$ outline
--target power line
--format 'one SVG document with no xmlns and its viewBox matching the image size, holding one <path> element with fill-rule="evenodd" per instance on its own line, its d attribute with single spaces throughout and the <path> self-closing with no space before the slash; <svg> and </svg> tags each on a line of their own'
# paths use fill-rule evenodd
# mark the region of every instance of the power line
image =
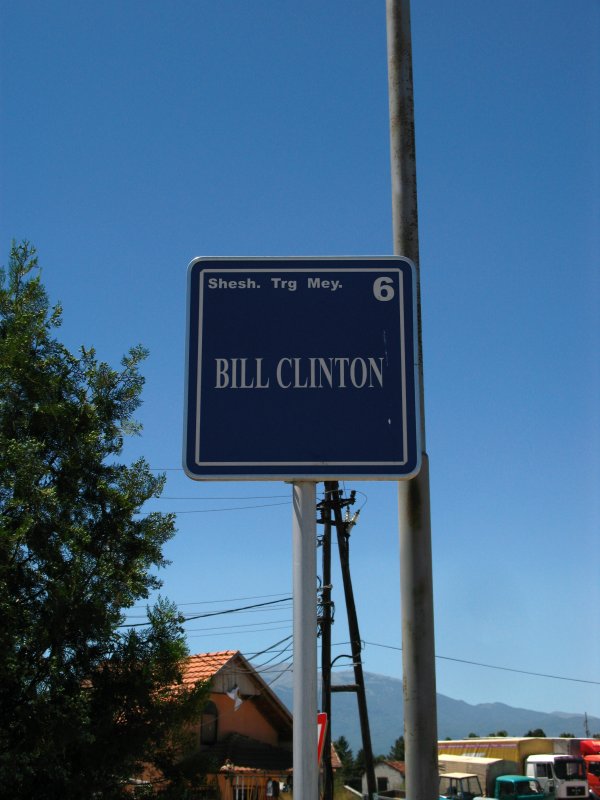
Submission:
<svg viewBox="0 0 600 800">
<path fill-rule="evenodd" d="M 181 603 L 174 603 L 178 607 L 193 605 L 203 605 L 220 603 L 239 602 L 249 600 L 262 599 L 274 597 L 281 597 L 285 596 L 285 599 L 291 599 L 288 595 L 288 593 L 274 593 L 270 594 L 247 596 L 228 598 L 222 598 L 214 600 L 196 601 Z M 145 608 L 148 606 L 147 605 L 136 605 L 130 607 L 132 608 Z"/>
<path fill-rule="evenodd" d="M 600 686 L 600 681 L 537 672 L 511 667 L 502 666 L 436 654 L 435 659 L 455 662 L 483 668 L 545 678 Z M 280 599 L 233 608 L 210 612 L 196 614 L 185 617 L 184 624 L 192 620 L 235 613 L 250 612 L 292 601 L 292 596 L 287 596 Z M 401 652 L 403 647 L 363 640 L 363 644 Z M 181 605 L 192 605 L 217 602 L 227 602 L 255 598 L 251 596 L 218 601 L 199 601 Z M 149 621 L 137 623 L 127 623 L 120 626 L 124 628 L 143 627 L 148 625 Z M 250 657 L 253 658 L 272 649 L 268 648 Z M 340 642 L 333 645 L 337 647 L 350 644 L 348 642 Z M 280 606 L 279 610 L 285 610 L 291 606 Z M 269 597 L 278 595 L 261 595 L 256 597 Z M 251 624 L 266 625 L 272 623 L 251 623 Z M 243 625 L 231 626 L 231 628 L 246 627 Z M 251 632 L 263 632 L 258 629 Z M 199 631 L 212 629 L 196 629 Z M 192 630 L 185 633 L 192 633 Z M 247 633 L 252 631 L 242 631 Z M 280 643 L 276 643 L 273 647 Z"/>
<path fill-rule="evenodd" d="M 247 608 L 233 609 L 222 610 L 222 613 L 261 614 L 265 609 L 260 605 L 255 608 L 251 606 Z M 137 615 L 128 615 L 123 618 L 128 621 L 135 620 L 148 620 L 148 615 L 135 614 Z M 284 611 L 288 611 L 292 609 L 292 603 L 276 607 L 267 609 L 275 612 Z M 197 615 L 191 614 L 187 616 L 183 613 L 181 620 L 183 624 L 199 618 Z M 213 616 L 218 612 L 204 614 L 200 616 Z M 273 622 L 281 623 L 285 620 L 273 620 Z M 254 625 L 267 623 L 253 622 Z"/>
<path fill-rule="evenodd" d="M 186 631 L 186 637 L 190 639 L 201 638 L 212 638 L 226 636 L 231 637 L 233 632 L 238 637 L 242 635 L 262 633 L 280 630 L 290 630 L 290 624 L 283 624 L 279 626 L 275 625 L 269 628 L 243 630 L 234 632 L 229 630 L 217 631 L 213 631 L 208 633 L 198 632 L 194 632 L 205 630 L 203 629 L 192 629 L 192 631 Z"/>
<path fill-rule="evenodd" d="M 180 497 L 160 495 L 157 499 L 164 500 L 220 500 L 229 501 L 261 499 L 271 499 L 287 497 L 289 496 L 286 494 L 279 494 L 275 495 L 240 496 L 206 496 L 184 497 Z"/>
<path fill-rule="evenodd" d="M 257 504 L 241 506 L 236 506 L 220 508 L 174 511 L 168 511 L 157 509 L 151 512 L 137 512 L 135 516 L 148 516 L 152 513 L 173 514 L 177 516 L 184 514 L 209 513 L 224 512 L 242 510 L 249 510 L 287 505 L 291 505 L 291 499 L 284 502 L 261 504 Z"/>
<path fill-rule="evenodd" d="M 290 654 L 288 657 L 274 664 L 270 667 L 261 671 L 257 670 L 259 674 L 263 674 L 269 677 L 275 674 L 275 678 L 267 684 L 270 686 L 279 678 L 284 674 L 293 669 L 293 654 Z M 278 671 L 275 669 L 285 664 L 289 665 L 282 670 Z"/>
<path fill-rule="evenodd" d="M 289 505 L 291 504 L 291 498 L 290 500 L 276 503 L 257 504 L 242 506 L 237 506 L 220 508 L 193 510 L 189 510 L 169 512 L 160 512 L 163 513 L 173 513 L 177 515 L 183 514 L 204 513 L 210 513 L 230 511 L 255 509 Z"/>
<path fill-rule="evenodd" d="M 293 639 L 293 634 L 280 640 L 269 647 L 251 655 L 249 658 L 254 659 L 266 653 L 272 651 L 276 647 L 281 644 L 292 639 Z M 290 647 L 292 643 L 290 641 L 290 645 L 285 648 L 283 652 L 284 652 Z M 265 666 L 264 665 L 259 666 Z"/>
<path fill-rule="evenodd" d="M 183 468 L 179 467 L 175 468 L 169 467 L 156 468 L 158 467 L 149 467 L 149 470 L 155 472 L 184 472 Z M 368 496 L 366 493 L 357 490 L 356 493 L 362 495 L 364 499 L 364 501 L 361 507 L 362 509 L 368 500 Z M 241 498 L 209 498 L 212 499 L 255 499 L 253 498 L 239 497 Z M 287 495 L 272 495 L 267 496 L 258 496 L 258 498 L 264 497 L 268 498 L 273 497 L 282 497 Z M 205 499 L 203 498 L 163 498 L 166 499 Z M 345 487 L 345 482 L 341 482 L 343 487 Z"/>
<path fill-rule="evenodd" d="M 559 680 L 595 685 L 600 685 L 600 681 L 589 680 L 536 672 L 515 668 L 500 666 L 440 655 L 436 654 L 435 659 L 445 660 L 477 666 L 485 668 L 522 674 L 538 677 L 542 677 Z M 386 645 L 379 643 L 365 641 L 364 643 L 369 645 L 398 651 L 402 651 L 402 647 Z"/>
<path fill-rule="evenodd" d="M 293 597 L 287 597 L 279 600 L 268 601 L 263 603 L 253 604 L 241 607 L 197 614 L 185 617 L 184 622 L 186 622 L 197 619 L 223 615 L 238 612 L 264 607 L 271 606 L 285 602 L 291 601 Z M 142 627 L 147 626 L 150 622 L 145 622 L 141 623 L 132 623 L 124 624 L 120 627 L 125 628 Z"/>
<path fill-rule="evenodd" d="M 273 620 L 265 622 L 257 622 L 227 626 L 187 629 L 185 634 L 201 632 L 225 632 L 234 631 L 238 633 L 247 632 L 263 632 L 271 630 L 280 629 L 287 627 L 288 629 L 293 620 L 287 619 L 285 620 Z M 241 631 L 242 628 L 251 628 L 251 631 Z M 257 626 L 264 626 L 262 627 L 255 627 Z"/>
</svg>

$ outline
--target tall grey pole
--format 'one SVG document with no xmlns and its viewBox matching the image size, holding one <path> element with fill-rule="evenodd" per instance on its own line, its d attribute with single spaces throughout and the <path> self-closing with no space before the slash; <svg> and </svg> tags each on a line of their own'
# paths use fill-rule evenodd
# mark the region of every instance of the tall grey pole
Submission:
<svg viewBox="0 0 600 800">
<path fill-rule="evenodd" d="M 316 481 L 298 481 L 293 483 L 293 627 L 294 645 L 293 668 L 293 794 L 301 800 L 318 800 L 317 730 L 317 602 L 316 533 Z"/>
<path fill-rule="evenodd" d="M 418 226 L 412 59 L 409 0 L 386 0 L 393 226 L 394 254 L 409 257 L 416 266 L 417 286 L 418 366 L 420 393 L 420 414 L 422 458 L 422 468 L 414 479 L 399 483 L 399 509 L 401 578 L 406 795 L 413 800 L 433 800 L 438 797 L 437 728 L 433 599 L 429 472 L 426 448 L 423 377 L 422 334 Z"/>
</svg>

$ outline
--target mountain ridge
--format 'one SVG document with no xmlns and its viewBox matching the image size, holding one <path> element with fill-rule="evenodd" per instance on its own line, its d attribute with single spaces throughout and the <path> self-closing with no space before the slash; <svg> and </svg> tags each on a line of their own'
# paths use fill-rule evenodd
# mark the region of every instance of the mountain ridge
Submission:
<svg viewBox="0 0 600 800">
<path fill-rule="evenodd" d="M 507 731 L 509 736 L 523 736 L 527 731 L 541 728 L 547 736 L 554 737 L 568 731 L 578 738 L 585 738 L 584 713 L 561 712 L 544 712 L 515 707 L 499 702 L 488 702 L 475 705 L 437 693 L 438 738 L 467 738 L 471 732 L 483 737 L 500 730 Z M 375 673 L 364 672 L 372 745 L 375 754 L 387 754 L 397 738 L 403 734 L 402 689 L 402 680 Z M 362 746 L 355 694 L 346 692 L 332 694 L 332 739 L 345 736 L 355 754 Z M 288 708 L 292 709 L 293 699 L 293 676 L 291 671 L 275 679 L 271 684 L 271 688 Z M 335 673 L 332 679 L 333 684 L 354 683 L 354 676 L 352 670 Z M 600 718 L 588 715 L 588 726 L 592 733 L 600 731 Z"/>
</svg>

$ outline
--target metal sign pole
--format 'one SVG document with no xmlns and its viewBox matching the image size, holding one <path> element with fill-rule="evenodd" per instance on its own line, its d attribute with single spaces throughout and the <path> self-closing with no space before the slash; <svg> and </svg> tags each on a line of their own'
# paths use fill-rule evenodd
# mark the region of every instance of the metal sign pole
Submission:
<svg viewBox="0 0 600 800">
<path fill-rule="evenodd" d="M 438 795 L 437 758 L 437 726 L 432 567 L 429 474 L 425 435 L 417 198 L 410 8 L 410 0 L 386 0 L 393 226 L 394 230 L 394 253 L 410 258 L 415 265 L 417 274 L 417 321 L 420 410 L 421 471 L 414 479 L 399 483 L 399 503 L 401 582 L 406 783 L 406 795 L 413 800 L 434 800 Z"/>
<path fill-rule="evenodd" d="M 293 671 L 293 796 L 306 800 L 316 800 L 318 796 L 317 727 L 317 604 L 316 523 L 316 481 L 302 481 L 293 482 L 293 626 L 294 646 Z"/>
</svg>

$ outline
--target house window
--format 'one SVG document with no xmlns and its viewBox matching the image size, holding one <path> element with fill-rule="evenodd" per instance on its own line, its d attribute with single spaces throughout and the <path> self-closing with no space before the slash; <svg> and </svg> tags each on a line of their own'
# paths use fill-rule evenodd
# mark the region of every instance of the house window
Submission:
<svg viewBox="0 0 600 800">
<path fill-rule="evenodd" d="M 386 777 L 377 777 L 377 791 L 380 792 L 387 791 L 388 789 L 388 778 Z"/>
<path fill-rule="evenodd" d="M 214 744 L 217 740 L 218 716 L 217 706 L 210 700 L 205 706 L 202 712 L 201 718 L 200 735 L 200 743 L 206 745 Z"/>
</svg>

